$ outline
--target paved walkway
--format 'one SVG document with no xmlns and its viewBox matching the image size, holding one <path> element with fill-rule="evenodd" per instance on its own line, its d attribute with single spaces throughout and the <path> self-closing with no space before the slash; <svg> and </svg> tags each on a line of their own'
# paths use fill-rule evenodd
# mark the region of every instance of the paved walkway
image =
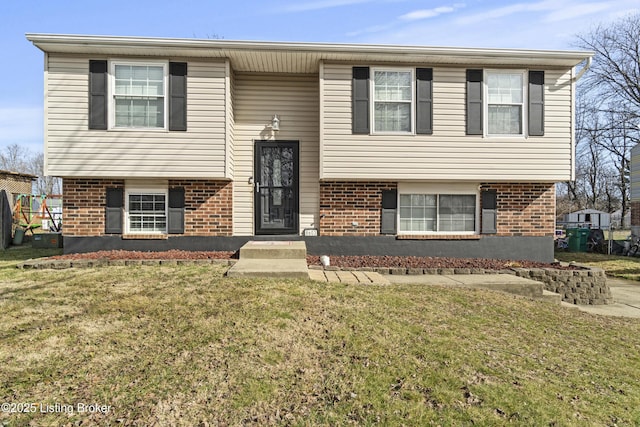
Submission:
<svg viewBox="0 0 640 427">
<path fill-rule="evenodd" d="M 625 317 L 640 318 L 640 282 L 616 278 L 607 278 L 607 282 L 613 295 L 614 303 L 606 305 L 577 305 L 578 309 L 590 313 L 611 316 L 618 316 Z"/>
<path fill-rule="evenodd" d="M 355 271 L 326 271 L 315 269 L 309 269 L 309 276 L 311 280 L 325 282 L 337 282 L 349 284 L 383 285 L 389 285 L 390 283 L 387 277 L 375 272 Z"/>
<path fill-rule="evenodd" d="M 520 287 L 525 292 L 514 292 L 523 295 L 529 294 L 527 282 L 532 282 L 527 279 L 523 279 L 510 275 L 497 274 L 475 275 L 383 275 L 373 272 L 347 271 L 326 271 L 310 269 L 308 274 L 312 280 L 327 282 L 338 282 L 352 284 L 375 284 L 386 285 L 396 283 L 413 283 L 429 285 L 479 287 L 502 291 L 506 291 L 505 286 L 511 289 L 513 285 Z M 615 303 L 606 305 L 576 305 L 562 302 L 563 307 L 574 308 L 590 313 L 601 315 L 640 318 L 640 282 L 614 278 L 607 278 Z"/>
</svg>

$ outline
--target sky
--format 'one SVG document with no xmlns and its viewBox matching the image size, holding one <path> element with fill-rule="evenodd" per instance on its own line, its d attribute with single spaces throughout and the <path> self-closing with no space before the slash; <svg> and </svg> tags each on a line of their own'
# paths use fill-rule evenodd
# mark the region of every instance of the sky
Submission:
<svg viewBox="0 0 640 427">
<path fill-rule="evenodd" d="M 540 0 L 513 2 L 502 0 L 453 0 L 431 1 L 403 0 L 269 0 L 253 1 L 185 0 L 178 1 L 146 0 L 111 0 L 104 2 L 88 0 L 0 0 L 0 151 L 9 144 L 18 143 L 33 152 L 43 151 L 43 53 L 25 39 L 25 33 L 78 34 L 240 40 L 306 42 L 355 43 L 461 47 L 514 48 L 576 50 L 577 35 L 589 33 L 597 24 L 606 25 L 630 13 L 640 13 L 640 2 L 636 0 Z"/>
</svg>

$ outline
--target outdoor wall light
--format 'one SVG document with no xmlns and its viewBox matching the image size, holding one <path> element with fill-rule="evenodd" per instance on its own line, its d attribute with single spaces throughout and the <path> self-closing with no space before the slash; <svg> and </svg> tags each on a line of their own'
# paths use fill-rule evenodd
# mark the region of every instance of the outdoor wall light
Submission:
<svg viewBox="0 0 640 427">
<path fill-rule="evenodd" d="M 274 115 L 271 122 L 271 129 L 274 131 L 279 131 L 280 129 L 280 120 L 277 115 L 274 114 Z"/>
</svg>

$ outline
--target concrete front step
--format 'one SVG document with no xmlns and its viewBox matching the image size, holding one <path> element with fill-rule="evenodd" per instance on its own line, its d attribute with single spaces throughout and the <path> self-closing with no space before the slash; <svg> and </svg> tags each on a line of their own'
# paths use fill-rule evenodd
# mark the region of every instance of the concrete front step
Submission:
<svg viewBox="0 0 640 427">
<path fill-rule="evenodd" d="M 543 300 L 557 305 L 561 305 L 562 301 L 562 295 L 560 294 L 545 290 L 543 290 L 543 294 L 541 298 Z"/>
<path fill-rule="evenodd" d="M 307 266 L 306 259 L 241 259 L 226 272 L 227 277 L 268 277 L 291 278 L 300 278 L 309 279 L 309 271 Z"/>
<path fill-rule="evenodd" d="M 295 259 L 302 260 L 306 260 L 306 245 L 304 241 L 250 241 L 241 247 L 239 252 L 240 260 L 253 259 L 285 259 L 290 260 Z"/>
</svg>

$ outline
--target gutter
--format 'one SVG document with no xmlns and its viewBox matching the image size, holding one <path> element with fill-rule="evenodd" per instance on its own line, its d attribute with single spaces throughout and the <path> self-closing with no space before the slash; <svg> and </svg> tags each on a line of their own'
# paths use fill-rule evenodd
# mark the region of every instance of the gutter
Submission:
<svg viewBox="0 0 640 427">
<path fill-rule="evenodd" d="M 579 72 L 573 77 L 572 82 L 576 82 L 581 78 L 582 78 L 585 73 L 589 70 L 592 64 L 592 58 L 590 55 L 586 60 L 587 62 Z"/>
</svg>

